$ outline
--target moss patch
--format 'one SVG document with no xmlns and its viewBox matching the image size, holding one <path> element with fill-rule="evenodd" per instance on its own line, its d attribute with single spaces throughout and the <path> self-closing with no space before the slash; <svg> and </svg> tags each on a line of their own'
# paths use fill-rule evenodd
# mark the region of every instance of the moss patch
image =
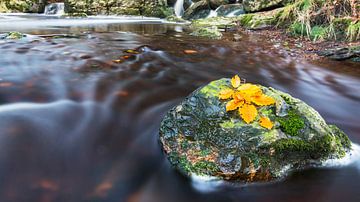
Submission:
<svg viewBox="0 0 360 202">
<path fill-rule="evenodd" d="M 305 123 L 304 119 L 300 116 L 298 115 L 296 111 L 292 109 L 293 110 L 289 110 L 288 114 L 286 117 L 280 118 L 277 120 L 279 121 L 281 130 L 287 134 L 293 136 L 297 136 L 301 130 L 302 129 L 305 127 Z"/>
</svg>

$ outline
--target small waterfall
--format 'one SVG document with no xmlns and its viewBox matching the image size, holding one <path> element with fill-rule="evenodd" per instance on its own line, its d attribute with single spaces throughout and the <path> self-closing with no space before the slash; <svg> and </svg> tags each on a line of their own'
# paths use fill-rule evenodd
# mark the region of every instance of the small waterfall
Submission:
<svg viewBox="0 0 360 202">
<path fill-rule="evenodd" d="M 217 17 L 218 15 L 216 10 L 211 10 L 209 14 L 206 18 L 208 18 Z"/>
<path fill-rule="evenodd" d="M 184 0 L 177 0 L 174 6 L 175 15 L 178 17 L 182 17 L 182 16 L 184 12 Z"/>
<path fill-rule="evenodd" d="M 54 3 L 47 5 L 45 8 L 44 14 L 47 15 L 61 15 L 65 13 L 64 10 L 64 3 Z"/>
</svg>

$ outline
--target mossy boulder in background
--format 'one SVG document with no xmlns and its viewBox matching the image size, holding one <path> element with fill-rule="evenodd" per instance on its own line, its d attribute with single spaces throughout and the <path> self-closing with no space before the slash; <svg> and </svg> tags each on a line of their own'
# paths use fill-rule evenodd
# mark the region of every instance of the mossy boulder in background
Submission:
<svg viewBox="0 0 360 202">
<path fill-rule="evenodd" d="M 26 35 L 19 32 L 7 32 L 9 33 L 1 34 L 0 35 L 0 39 L 5 40 L 3 39 L 14 40 L 21 39 L 28 36 L 26 36 Z"/>
<path fill-rule="evenodd" d="M 222 38 L 222 34 L 219 29 L 215 26 L 211 26 L 213 27 L 203 27 L 195 28 L 195 30 L 191 33 L 189 34 L 191 35 L 200 37 L 204 37 L 212 39 L 220 39 Z"/>
<path fill-rule="evenodd" d="M 145 0 L 147 1 L 141 0 L 94 0 L 90 1 L 84 0 L 65 0 L 65 9 L 66 13 L 84 13 L 88 15 L 104 14 L 125 15 L 139 15 L 161 17 L 166 17 L 172 14 L 171 10 L 167 6 L 167 0 Z"/>
<path fill-rule="evenodd" d="M 326 123 L 319 113 L 302 101 L 275 89 L 257 85 L 265 96 L 272 97 L 275 104 L 267 106 L 258 106 L 256 120 L 248 124 L 242 119 L 237 111 L 226 112 L 226 101 L 219 99 L 219 92 L 231 86 L 230 79 L 220 79 L 196 90 L 177 106 L 170 110 L 163 119 L 160 129 L 160 141 L 171 164 L 185 175 L 213 176 L 220 179 L 250 182 L 255 181 L 268 181 L 284 177 L 288 171 L 299 169 L 313 165 L 319 165 L 323 160 L 342 158 L 351 148 L 351 143 L 347 136 L 337 127 Z M 267 116 L 274 125 L 265 129 L 259 121 L 260 116 Z"/>
<path fill-rule="evenodd" d="M 283 0 L 243 0 L 243 2 L 244 8 L 246 12 L 255 12 L 260 11 L 274 7 L 282 5 L 282 3 L 285 1 Z"/>
</svg>

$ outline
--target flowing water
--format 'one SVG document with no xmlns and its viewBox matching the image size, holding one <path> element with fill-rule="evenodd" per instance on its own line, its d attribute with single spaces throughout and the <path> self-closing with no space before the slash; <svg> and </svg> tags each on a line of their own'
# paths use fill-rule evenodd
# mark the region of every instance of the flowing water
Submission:
<svg viewBox="0 0 360 202">
<path fill-rule="evenodd" d="M 183 15 L 184 11 L 184 0 L 177 0 L 174 6 L 174 10 L 175 14 L 177 17 L 181 17 Z"/>
<path fill-rule="evenodd" d="M 255 35 L 243 35 L 241 42 L 208 40 L 189 36 L 186 29 L 180 26 L 149 22 L 114 23 L 113 20 L 82 24 L 75 20 L 63 20 L 50 26 L 43 26 L 49 19 L 25 17 L 32 26 L 19 26 L 17 19 L 1 16 L 2 20 L 10 22 L 7 27 L 0 26 L 0 33 L 10 29 L 41 36 L 17 41 L 0 41 L 0 202 L 35 201 L 39 202 L 56 201 L 127 201 L 131 202 L 206 201 L 360 201 L 358 189 L 360 182 L 360 161 L 356 158 L 346 165 L 329 162 L 332 167 L 310 169 L 293 173 L 284 180 L 276 183 L 243 185 L 237 184 L 200 183 L 187 179 L 171 168 L 158 143 L 158 129 L 163 115 L 195 89 L 213 80 L 238 74 L 250 82 L 273 86 L 305 101 L 319 111 L 328 122 L 337 125 L 346 132 L 354 143 L 360 144 L 359 110 L 360 106 L 360 69 L 357 64 L 326 61 L 309 63 L 289 57 L 286 52 L 278 51 L 268 40 Z M 141 53 L 125 59 L 123 50 L 136 49 Z M 198 50 L 198 54 L 183 54 L 186 49 Z M 115 63 L 111 61 L 120 58 L 125 62 Z"/>
</svg>

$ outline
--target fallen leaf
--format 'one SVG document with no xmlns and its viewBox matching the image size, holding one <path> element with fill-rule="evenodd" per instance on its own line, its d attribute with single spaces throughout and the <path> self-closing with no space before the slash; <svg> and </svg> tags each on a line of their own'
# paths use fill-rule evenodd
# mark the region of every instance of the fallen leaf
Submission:
<svg viewBox="0 0 360 202">
<path fill-rule="evenodd" d="M 235 110 L 243 105 L 245 103 L 242 101 L 233 100 L 229 101 L 226 105 L 226 111 L 231 111 Z"/>
<path fill-rule="evenodd" d="M 220 99 L 227 99 L 231 98 L 234 92 L 232 89 L 224 89 L 220 91 L 219 96 Z"/>
<path fill-rule="evenodd" d="M 135 54 L 139 54 L 139 52 L 138 51 L 129 49 L 130 50 L 126 50 L 123 52 L 128 53 Z"/>
<path fill-rule="evenodd" d="M 253 105 L 248 104 L 244 104 L 239 110 L 240 115 L 243 120 L 248 124 L 253 121 L 254 121 L 258 113 L 256 107 Z"/>
<path fill-rule="evenodd" d="M 232 76 L 231 83 L 234 88 L 238 88 L 240 86 L 241 82 L 240 77 L 237 75 L 236 74 L 233 78 Z"/>
<path fill-rule="evenodd" d="M 262 94 L 261 88 L 258 86 L 253 84 L 247 83 L 248 84 L 244 84 L 237 88 L 237 90 L 239 90 L 241 92 L 250 96 L 253 96 Z"/>
<path fill-rule="evenodd" d="M 118 60 L 114 60 L 111 62 L 118 63 L 122 63 L 124 61 L 119 59 Z"/>
<path fill-rule="evenodd" d="M 273 124 L 274 125 L 268 117 L 261 117 L 259 121 L 260 125 L 261 126 L 270 130 L 273 128 Z"/>
<path fill-rule="evenodd" d="M 275 99 L 269 96 L 262 94 L 263 95 L 257 96 L 252 97 L 252 102 L 259 106 L 266 106 L 271 105 L 275 103 Z"/>
<path fill-rule="evenodd" d="M 184 50 L 183 52 L 186 54 L 195 54 L 199 52 L 195 50 L 194 50 Z"/>
<path fill-rule="evenodd" d="M 7 82 L 3 82 L 5 83 L 0 83 L 0 87 L 10 87 L 14 84 L 13 83 Z"/>
</svg>

